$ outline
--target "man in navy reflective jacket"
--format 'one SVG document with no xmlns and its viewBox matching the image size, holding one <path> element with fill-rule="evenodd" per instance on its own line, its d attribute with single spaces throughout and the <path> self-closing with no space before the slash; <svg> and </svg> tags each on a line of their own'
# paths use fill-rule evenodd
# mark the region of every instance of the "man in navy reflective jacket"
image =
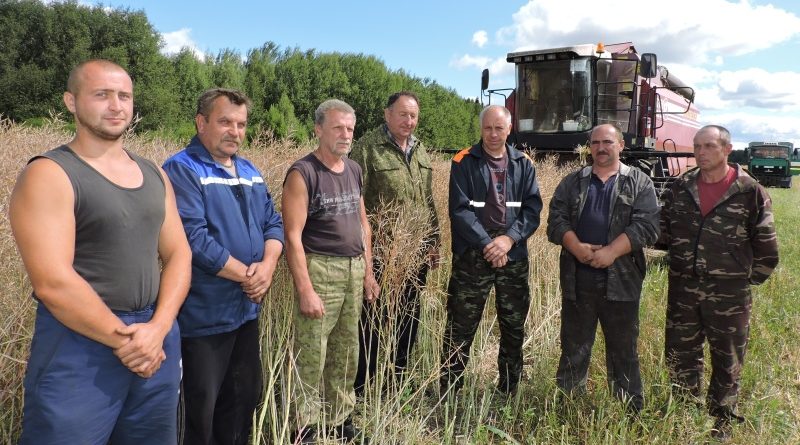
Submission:
<svg viewBox="0 0 800 445">
<path fill-rule="evenodd" d="M 500 346 L 498 354 L 499 381 L 498 390 L 504 393 L 514 393 L 522 375 L 522 346 L 524 338 L 524 326 L 530 303 L 528 280 L 529 270 L 527 240 L 539 226 L 542 204 L 533 162 L 530 157 L 506 143 L 511 127 L 511 113 L 502 106 L 488 106 L 479 115 L 482 139 L 479 143 L 458 153 L 451 164 L 449 198 L 453 261 L 448 288 L 447 317 L 442 358 L 441 389 L 445 390 L 452 385 L 456 391 L 462 384 L 461 377 L 468 360 L 470 349 L 490 291 L 494 286 L 496 307 L 500 330 Z"/>
</svg>

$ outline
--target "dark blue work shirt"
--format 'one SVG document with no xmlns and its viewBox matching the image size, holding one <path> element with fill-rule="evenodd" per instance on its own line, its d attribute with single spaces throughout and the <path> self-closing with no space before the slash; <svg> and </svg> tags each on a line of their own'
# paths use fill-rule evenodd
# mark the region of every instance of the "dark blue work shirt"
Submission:
<svg viewBox="0 0 800 445">
<path fill-rule="evenodd" d="M 604 183 L 592 172 L 584 205 L 575 232 L 579 240 L 584 243 L 603 246 L 608 245 L 609 213 L 610 205 L 617 176 L 616 174 L 612 176 Z M 605 269 L 596 269 L 578 262 L 578 269 L 586 272 L 590 271 L 605 275 Z"/>
</svg>

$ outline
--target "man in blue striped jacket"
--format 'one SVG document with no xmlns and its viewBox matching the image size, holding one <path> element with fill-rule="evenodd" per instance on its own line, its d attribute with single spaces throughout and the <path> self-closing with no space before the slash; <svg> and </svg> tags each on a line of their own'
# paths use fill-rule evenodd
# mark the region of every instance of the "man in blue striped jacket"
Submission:
<svg viewBox="0 0 800 445">
<path fill-rule="evenodd" d="M 166 161 L 164 167 L 174 185 L 179 212 L 193 253 L 191 289 L 178 317 L 181 332 L 184 371 L 182 397 L 186 413 L 185 444 L 245 444 L 250 432 L 252 415 L 262 392 L 258 318 L 259 304 L 269 289 L 277 261 L 283 249 L 283 225 L 261 174 L 251 162 L 236 155 L 244 140 L 250 100 L 240 91 L 217 88 L 204 92 L 199 99 L 195 121 L 197 133 L 186 148 Z"/>
</svg>

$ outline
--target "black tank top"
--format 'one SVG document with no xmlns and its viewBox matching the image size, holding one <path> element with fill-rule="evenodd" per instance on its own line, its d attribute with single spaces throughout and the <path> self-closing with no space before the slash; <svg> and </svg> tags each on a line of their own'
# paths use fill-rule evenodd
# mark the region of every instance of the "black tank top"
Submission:
<svg viewBox="0 0 800 445">
<path fill-rule="evenodd" d="M 72 184 L 75 202 L 74 209 L 76 229 L 73 267 L 79 275 L 86 280 L 112 310 L 133 311 L 141 309 L 155 302 L 160 282 L 160 270 L 158 258 L 158 240 L 165 214 L 165 184 L 157 166 L 151 162 L 132 153 L 127 153 L 138 165 L 143 175 L 143 184 L 135 188 L 125 188 L 113 183 L 79 157 L 65 145 L 33 158 L 43 157 L 53 160 L 65 171 Z"/>
<path fill-rule="evenodd" d="M 309 204 L 307 219 L 302 235 L 302 241 L 305 252 L 331 256 L 353 257 L 363 254 L 364 248 L 360 215 L 360 205 L 362 186 L 361 170 L 359 165 L 348 158 L 343 158 L 345 165 L 343 173 L 336 173 L 329 169 L 311 153 L 295 162 L 288 171 L 296 170 L 300 173 L 307 187 Z"/>
</svg>

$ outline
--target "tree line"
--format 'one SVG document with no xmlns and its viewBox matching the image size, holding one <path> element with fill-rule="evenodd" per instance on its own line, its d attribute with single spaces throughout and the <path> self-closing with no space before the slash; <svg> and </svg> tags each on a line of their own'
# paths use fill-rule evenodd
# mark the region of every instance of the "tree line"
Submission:
<svg viewBox="0 0 800 445">
<path fill-rule="evenodd" d="M 382 122 L 384 105 L 390 93 L 401 90 L 412 90 L 420 97 L 421 119 L 416 133 L 430 147 L 462 147 L 474 143 L 479 137 L 477 118 L 480 108 L 476 99 L 465 99 L 428 78 L 420 78 L 400 70 L 390 70 L 376 55 L 318 52 L 313 49 L 281 48 L 271 40 L 242 54 L 233 48 L 199 57 L 187 47 L 172 55 L 161 54 L 164 41 L 148 20 L 145 11 L 82 5 L 74 1 L 46 4 L 36 0 L 0 0 L 0 29 L 4 30 L 0 44 L 0 114 L 15 121 L 29 121 L 66 111 L 61 100 L 69 70 L 79 62 L 92 58 L 106 58 L 124 66 L 134 81 L 135 111 L 140 117 L 135 131 L 156 131 L 183 139 L 194 134 L 193 120 L 198 95 L 209 87 L 226 87 L 244 90 L 252 100 L 248 131 L 250 136 L 266 129 L 279 138 L 290 138 L 301 142 L 313 138 L 313 113 L 317 105 L 328 98 L 339 98 L 351 104 L 357 111 L 356 137 Z"/>
</svg>

